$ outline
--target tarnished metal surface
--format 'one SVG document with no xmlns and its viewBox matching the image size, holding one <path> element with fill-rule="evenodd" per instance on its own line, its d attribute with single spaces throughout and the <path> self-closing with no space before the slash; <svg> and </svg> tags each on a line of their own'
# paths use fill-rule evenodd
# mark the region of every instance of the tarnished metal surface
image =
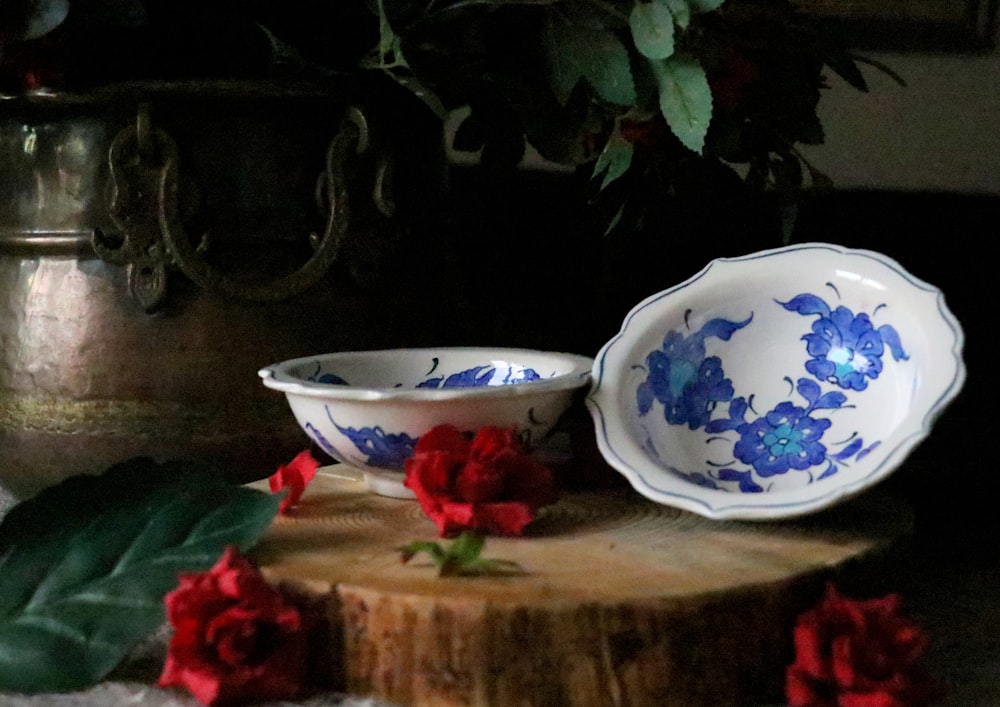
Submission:
<svg viewBox="0 0 1000 707">
<path fill-rule="evenodd" d="M 257 368 L 283 359 L 323 351 L 448 343 L 441 331 L 457 331 L 447 311 L 457 303 L 439 292 L 449 281 L 434 250 L 412 247 L 413 212 L 395 208 L 394 201 L 414 203 L 416 192 L 434 185 L 433 164 L 407 160 L 411 172 L 402 194 L 393 193 L 392 145 L 379 144 L 348 97 L 284 95 L 279 99 L 250 91 L 237 101 L 234 94 L 109 97 L 104 101 L 28 102 L 0 121 L 0 445 L 4 457 L 0 485 L 20 498 L 72 473 L 96 472 L 130 455 L 194 456 L 215 461 L 236 479 L 260 478 L 307 445 L 282 397 L 258 384 Z M 418 262 L 392 267 L 398 248 L 426 256 L 439 274 L 428 284 Z M 125 148 L 144 129 L 152 129 L 152 154 L 114 153 L 117 135 Z M 136 123 L 140 105 L 151 102 L 152 124 Z M 390 268 L 392 278 L 369 279 L 379 268 Z M 113 175 L 116 158 L 134 173 Z"/>
</svg>

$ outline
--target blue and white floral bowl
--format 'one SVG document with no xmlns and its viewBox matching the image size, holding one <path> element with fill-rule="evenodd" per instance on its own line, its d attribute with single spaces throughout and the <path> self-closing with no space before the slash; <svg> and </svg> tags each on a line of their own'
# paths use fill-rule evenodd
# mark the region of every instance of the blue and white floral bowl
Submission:
<svg viewBox="0 0 1000 707">
<path fill-rule="evenodd" d="M 439 424 L 451 424 L 469 432 L 486 425 L 517 427 L 526 443 L 541 441 L 571 404 L 574 393 L 589 383 L 593 359 L 573 354 L 520 349 L 455 347 L 330 353 L 290 360 L 263 368 L 258 372 L 266 387 L 284 392 L 298 424 L 329 456 L 362 472 L 371 490 L 388 496 L 413 497 L 402 484 L 405 459 L 410 456 L 420 436 Z"/>
<path fill-rule="evenodd" d="M 824 508 L 867 488 L 887 476 L 930 431 L 934 419 L 959 392 L 964 382 L 963 332 L 938 290 L 908 273 L 895 261 L 878 253 L 824 244 L 805 244 L 714 261 L 690 280 L 645 299 L 628 314 L 619 333 L 604 345 L 595 360 L 592 387 L 585 402 L 595 422 L 599 448 L 608 463 L 622 473 L 641 495 L 712 518 L 768 519 L 792 516 Z"/>
</svg>

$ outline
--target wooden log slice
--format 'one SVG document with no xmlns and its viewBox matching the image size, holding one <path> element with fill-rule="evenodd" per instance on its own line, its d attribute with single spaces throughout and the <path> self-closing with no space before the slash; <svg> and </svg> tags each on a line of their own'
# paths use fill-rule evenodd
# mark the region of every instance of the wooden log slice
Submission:
<svg viewBox="0 0 1000 707">
<path fill-rule="evenodd" d="M 291 515 L 278 517 L 254 553 L 269 578 L 296 583 L 331 599 L 330 655 L 345 691 L 403 705 L 685 706 L 758 705 L 780 702 L 785 666 L 791 659 L 791 629 L 796 615 L 819 599 L 824 581 L 837 569 L 871 555 L 910 531 L 912 518 L 905 504 L 873 492 L 824 512 L 787 522 L 717 522 L 649 501 L 629 489 L 572 493 L 544 512 L 524 538 L 489 538 L 483 555 L 518 563 L 525 574 L 505 577 L 439 577 L 430 562 L 417 558 L 403 565 L 397 548 L 414 540 L 434 539 L 437 531 L 415 502 L 375 496 L 357 481 L 321 473 Z"/>
</svg>

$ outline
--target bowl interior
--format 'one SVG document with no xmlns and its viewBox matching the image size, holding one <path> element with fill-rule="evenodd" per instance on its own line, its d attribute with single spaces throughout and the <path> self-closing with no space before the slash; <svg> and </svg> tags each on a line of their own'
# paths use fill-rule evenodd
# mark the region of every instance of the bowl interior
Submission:
<svg viewBox="0 0 1000 707">
<path fill-rule="evenodd" d="M 718 261 L 684 284 L 649 298 L 631 312 L 618 336 L 604 347 L 595 365 L 595 388 L 588 401 L 598 423 L 598 438 L 607 459 L 648 496 L 711 515 L 778 516 L 823 506 L 886 475 L 928 431 L 932 417 L 956 394 L 965 376 L 960 355 L 962 336 L 939 291 L 912 277 L 891 261 L 868 254 L 821 247 L 798 247 L 740 259 Z"/>
<path fill-rule="evenodd" d="M 297 360 L 287 367 L 286 372 L 291 378 L 314 383 L 372 389 L 405 389 L 476 388 L 514 385 L 590 371 L 586 360 L 575 356 L 511 349 L 402 349 L 370 352 L 344 352 Z"/>
</svg>

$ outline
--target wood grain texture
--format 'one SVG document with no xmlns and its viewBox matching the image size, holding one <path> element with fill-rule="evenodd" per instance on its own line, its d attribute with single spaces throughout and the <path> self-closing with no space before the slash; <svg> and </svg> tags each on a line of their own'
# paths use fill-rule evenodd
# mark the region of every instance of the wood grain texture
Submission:
<svg viewBox="0 0 1000 707">
<path fill-rule="evenodd" d="M 791 627 L 797 614 L 814 602 L 831 573 L 883 550 L 912 528 L 908 507 L 873 492 L 830 510 L 793 521 L 754 523 L 713 521 L 648 501 L 629 489 L 568 493 L 532 525 L 529 537 L 488 540 L 484 555 L 517 562 L 526 573 L 509 577 L 439 578 L 434 567 L 418 558 L 402 565 L 397 548 L 413 540 L 435 538 L 436 530 L 415 502 L 376 496 L 355 480 L 320 474 L 292 515 L 279 517 L 256 548 L 254 556 L 271 579 L 296 583 L 331 599 L 331 655 L 345 691 L 404 705 L 507 705 L 640 706 L 757 705 L 780 701 L 784 667 L 791 655 Z"/>
</svg>

